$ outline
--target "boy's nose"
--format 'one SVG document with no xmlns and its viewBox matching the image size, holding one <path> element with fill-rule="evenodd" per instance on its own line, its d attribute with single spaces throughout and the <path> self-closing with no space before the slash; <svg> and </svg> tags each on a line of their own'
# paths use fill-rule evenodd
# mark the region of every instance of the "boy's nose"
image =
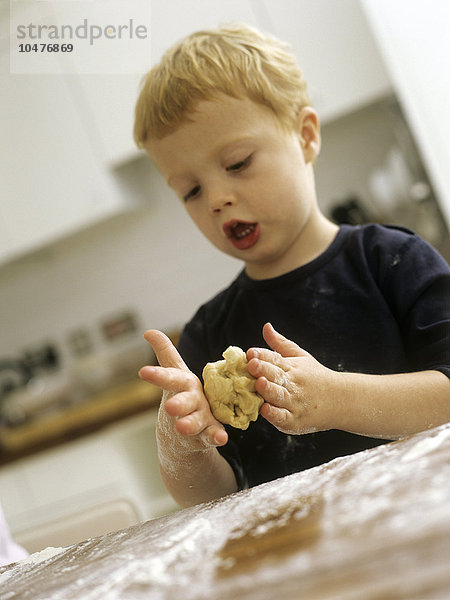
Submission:
<svg viewBox="0 0 450 600">
<path fill-rule="evenodd" d="M 210 210 L 214 213 L 218 213 L 222 210 L 227 206 L 232 206 L 234 203 L 234 197 L 229 193 L 222 193 L 214 193 L 210 194 L 209 199 Z"/>
</svg>

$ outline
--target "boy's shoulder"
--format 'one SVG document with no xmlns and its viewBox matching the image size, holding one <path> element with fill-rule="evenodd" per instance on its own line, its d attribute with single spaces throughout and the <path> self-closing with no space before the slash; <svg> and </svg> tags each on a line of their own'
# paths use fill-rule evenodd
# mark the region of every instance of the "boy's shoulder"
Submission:
<svg viewBox="0 0 450 600">
<path fill-rule="evenodd" d="M 369 224 L 357 225 L 345 225 L 341 227 L 346 231 L 348 236 L 361 239 L 365 243 L 372 243 L 378 241 L 378 240 L 389 243 L 401 243 L 415 239 L 419 241 L 424 241 L 412 230 L 400 225 L 375 223 L 367 223 Z"/>
<path fill-rule="evenodd" d="M 447 262 L 431 244 L 412 230 L 404 226 L 378 223 L 359 225 L 341 225 L 341 231 L 345 240 L 343 245 L 347 251 L 354 254 L 358 252 L 369 260 L 389 260 L 394 255 L 398 254 L 406 260 L 410 257 L 413 261 L 414 256 L 422 254 L 430 260 L 445 266 Z"/>
<path fill-rule="evenodd" d="M 363 225 L 351 226 L 349 236 L 360 240 L 367 252 L 373 253 L 378 251 L 386 254 L 393 250 L 409 251 L 412 255 L 416 252 L 424 252 L 439 259 L 444 260 L 436 249 L 427 241 L 412 230 L 403 226 L 387 224 L 372 223 Z"/>
<path fill-rule="evenodd" d="M 396 225 L 371 224 L 351 228 L 348 232 L 349 237 L 346 250 L 347 264 L 358 264 L 360 276 L 364 279 L 364 273 L 376 283 L 379 289 L 388 302 L 410 302 L 414 298 L 418 298 L 424 289 L 433 289 L 440 295 L 449 293 L 450 279 L 450 266 L 440 253 L 427 241 L 408 228 Z"/>
<path fill-rule="evenodd" d="M 395 272 L 403 271 L 408 272 L 414 271 L 416 277 L 427 271 L 434 272 L 448 273 L 450 268 L 447 262 L 431 244 L 413 231 L 403 226 L 374 223 L 356 226 L 347 226 L 347 253 L 356 257 L 358 253 L 363 261 L 376 272 L 387 272 L 396 267 Z"/>
</svg>

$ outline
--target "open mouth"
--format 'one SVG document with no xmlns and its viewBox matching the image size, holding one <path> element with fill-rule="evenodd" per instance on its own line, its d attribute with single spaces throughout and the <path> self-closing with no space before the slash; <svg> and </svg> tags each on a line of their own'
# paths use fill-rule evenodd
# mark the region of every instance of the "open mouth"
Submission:
<svg viewBox="0 0 450 600">
<path fill-rule="evenodd" d="M 236 248 L 241 249 L 246 249 L 251 247 L 259 240 L 260 230 L 258 223 L 245 222 L 245 221 L 232 220 L 224 224 L 223 229 L 227 237 Z"/>
</svg>

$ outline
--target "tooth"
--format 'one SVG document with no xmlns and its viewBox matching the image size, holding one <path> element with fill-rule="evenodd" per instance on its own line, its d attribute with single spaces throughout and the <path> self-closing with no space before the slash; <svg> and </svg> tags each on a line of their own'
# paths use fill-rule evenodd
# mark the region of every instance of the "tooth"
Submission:
<svg viewBox="0 0 450 600">
<path fill-rule="evenodd" d="M 239 223 L 236 224 L 231 227 L 233 234 L 236 239 L 241 239 L 245 237 L 251 233 L 254 229 L 254 225 L 250 225 L 248 226 L 244 229 L 240 231 L 237 231 L 239 224 Z"/>
</svg>

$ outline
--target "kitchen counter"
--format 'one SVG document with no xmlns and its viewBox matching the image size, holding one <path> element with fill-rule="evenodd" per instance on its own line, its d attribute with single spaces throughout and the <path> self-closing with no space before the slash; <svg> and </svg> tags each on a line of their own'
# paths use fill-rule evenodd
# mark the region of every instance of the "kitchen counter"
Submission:
<svg viewBox="0 0 450 600">
<path fill-rule="evenodd" d="M 45 414 L 24 425 L 8 428 L 0 428 L 0 465 L 4 464 L 53 446 L 64 443 L 100 429 L 106 425 L 126 418 L 144 411 L 155 409 L 159 404 L 161 397 L 161 389 L 141 380 L 137 379 L 113 387 L 76 404 L 62 408 L 58 411 Z"/>
<path fill-rule="evenodd" d="M 387 599 L 430 600 L 450 597 L 450 572 L 448 560 L 450 544 L 450 424 L 391 443 L 241 492 L 127 529 L 65 548 L 47 549 L 9 567 L 0 568 L 0 595 L 3 600 L 82 600 L 180 599 L 249 600 L 340 599 L 353 600 Z"/>
</svg>

